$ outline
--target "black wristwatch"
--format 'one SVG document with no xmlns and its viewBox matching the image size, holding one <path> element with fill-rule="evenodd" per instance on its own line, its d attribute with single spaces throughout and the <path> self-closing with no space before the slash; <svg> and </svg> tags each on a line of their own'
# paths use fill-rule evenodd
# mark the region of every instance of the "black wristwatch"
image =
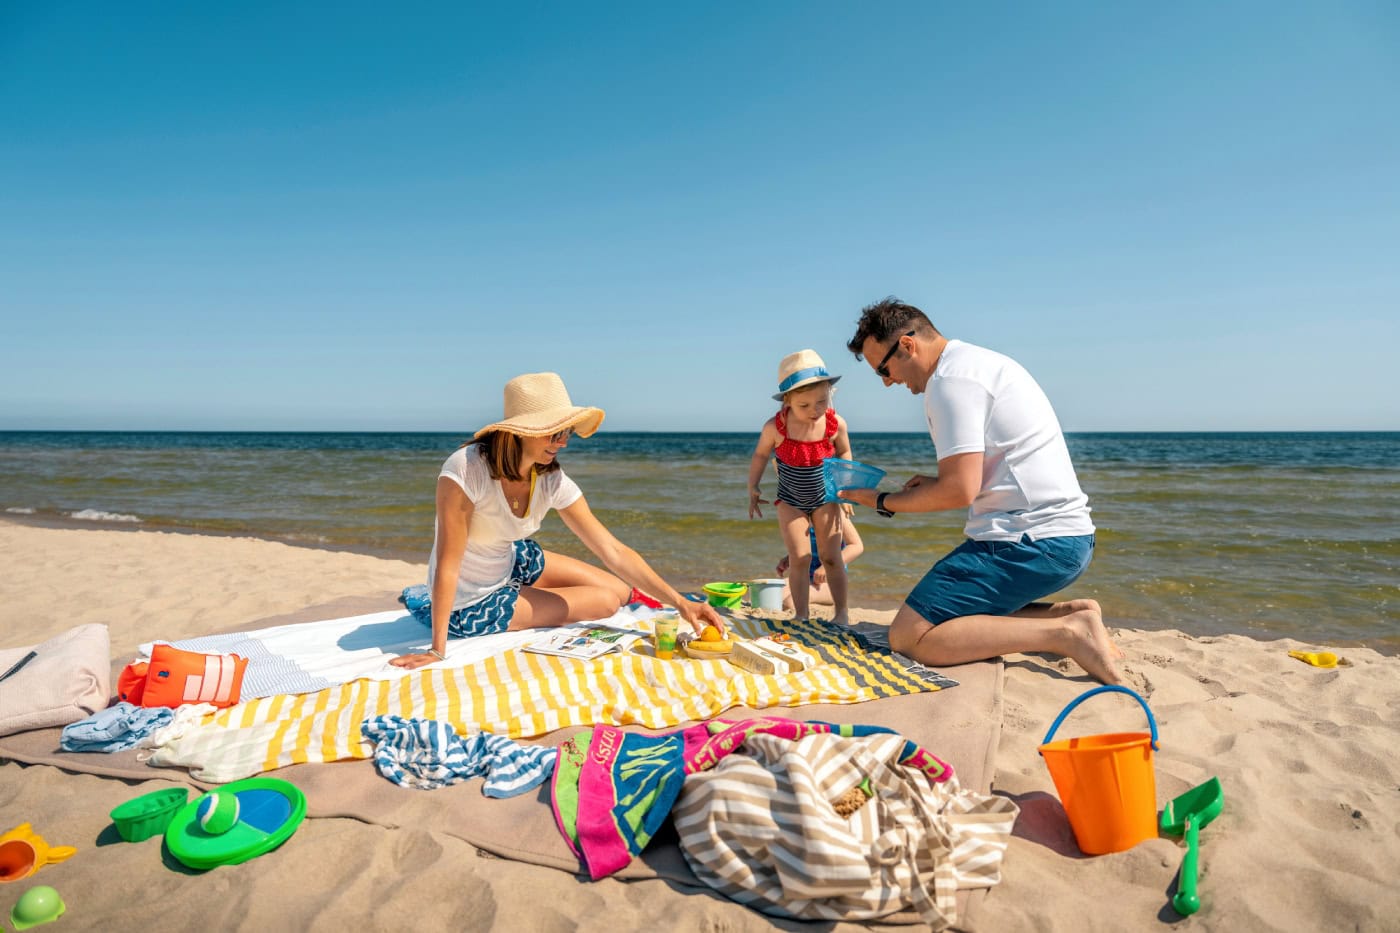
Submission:
<svg viewBox="0 0 1400 933">
<path fill-rule="evenodd" d="M 894 513 L 885 507 L 885 499 L 891 493 L 885 492 L 880 492 L 877 497 L 875 507 L 878 514 L 886 518 L 893 517 Z"/>
</svg>

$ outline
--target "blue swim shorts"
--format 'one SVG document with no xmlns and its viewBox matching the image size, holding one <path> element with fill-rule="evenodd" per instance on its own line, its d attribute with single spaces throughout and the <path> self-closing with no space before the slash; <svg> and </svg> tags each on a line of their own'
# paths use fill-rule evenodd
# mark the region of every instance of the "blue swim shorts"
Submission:
<svg viewBox="0 0 1400 933">
<path fill-rule="evenodd" d="M 449 618 L 448 629 L 449 636 L 457 638 L 500 633 L 507 630 L 521 587 L 534 584 L 541 576 L 544 566 L 543 549 L 532 538 L 514 541 L 515 557 L 510 576 L 507 582 L 481 599 L 467 606 L 454 610 Z M 427 588 L 420 586 L 406 588 L 403 595 L 405 604 L 415 619 L 431 628 L 431 603 L 425 592 Z"/>
<path fill-rule="evenodd" d="M 818 554 L 815 529 L 809 525 L 808 530 L 808 535 L 810 551 L 809 574 L 809 581 L 814 582 L 814 577 L 817 570 L 822 566 L 822 562 Z M 846 544 L 843 539 L 841 546 L 842 551 L 846 549 Z M 849 567 L 843 563 L 843 566 Z"/>
<path fill-rule="evenodd" d="M 933 566 L 907 597 L 906 603 L 930 623 L 937 625 L 949 619 L 972 615 L 1005 616 L 1070 585 L 1082 575 L 1092 559 L 1095 543 L 1095 535 L 1044 538 L 1037 541 L 1025 534 L 1020 541 L 966 541 Z"/>
</svg>

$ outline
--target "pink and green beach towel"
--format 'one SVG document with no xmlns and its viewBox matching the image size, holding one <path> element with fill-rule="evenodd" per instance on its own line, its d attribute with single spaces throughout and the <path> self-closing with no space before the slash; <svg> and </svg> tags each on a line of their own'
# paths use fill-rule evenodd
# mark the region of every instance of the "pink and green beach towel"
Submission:
<svg viewBox="0 0 1400 933">
<path fill-rule="evenodd" d="M 778 717 L 760 717 L 741 721 L 715 720 L 661 735 L 632 734 L 612 725 L 597 725 L 590 731 L 579 732 L 560 746 L 552 786 L 552 800 L 556 823 L 567 844 L 595 881 L 623 869 L 640 853 L 667 819 L 687 775 L 714 767 L 721 759 L 740 748 L 747 737 L 758 732 L 795 741 L 811 734 L 832 733 L 846 737 L 893 733 L 884 727 L 795 720 Z M 932 782 L 944 782 L 953 774 L 951 767 L 912 741 L 906 740 L 898 763 L 923 771 Z"/>
</svg>

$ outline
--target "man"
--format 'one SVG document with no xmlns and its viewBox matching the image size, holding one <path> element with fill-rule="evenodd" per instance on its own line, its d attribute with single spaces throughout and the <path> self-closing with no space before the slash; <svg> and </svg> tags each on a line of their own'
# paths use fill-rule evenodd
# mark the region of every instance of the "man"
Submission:
<svg viewBox="0 0 1400 933">
<path fill-rule="evenodd" d="M 1056 416 L 1044 392 L 1024 368 L 1006 356 L 942 335 L 919 308 L 890 298 L 864 308 L 848 347 L 889 385 L 900 384 L 925 397 L 925 411 L 938 462 L 937 476 L 916 475 L 897 493 L 854 488 L 840 493 L 843 498 L 874 508 L 883 515 L 968 508 L 967 541 L 937 563 L 913 589 L 891 623 L 890 642 L 893 649 L 929 665 L 954 665 L 1011 653 L 1048 652 L 1070 657 L 1101 683 L 1118 683 L 1121 679 L 1114 659 L 1122 656 L 1107 633 L 1098 603 L 1090 599 L 1051 603 L 1037 601 L 1068 586 L 1084 572 L 1092 557 L 1095 531 Z"/>
</svg>

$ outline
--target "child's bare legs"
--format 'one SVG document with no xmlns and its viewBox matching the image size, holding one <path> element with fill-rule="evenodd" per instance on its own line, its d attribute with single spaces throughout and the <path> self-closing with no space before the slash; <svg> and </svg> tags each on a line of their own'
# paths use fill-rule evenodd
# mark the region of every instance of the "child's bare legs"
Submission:
<svg viewBox="0 0 1400 933">
<path fill-rule="evenodd" d="M 818 606 L 829 606 L 834 604 L 831 593 L 825 582 L 809 582 L 809 605 Z M 783 600 L 784 609 L 790 610 L 793 606 L 789 590 L 785 585 Z"/>
<path fill-rule="evenodd" d="M 800 619 L 808 618 L 810 613 L 809 600 L 809 583 L 810 551 L 807 532 L 808 518 L 806 514 L 786 502 L 776 502 L 779 527 L 788 556 L 789 562 L 787 577 L 795 618 Z"/>
<path fill-rule="evenodd" d="M 522 587 L 508 628 L 512 630 L 559 626 L 573 622 L 603 619 L 613 614 L 625 602 L 631 591 L 630 585 L 610 573 L 578 559 L 544 550 L 544 567 L 540 577 L 533 585 Z"/>
<path fill-rule="evenodd" d="M 816 538 L 818 556 L 826 573 L 826 580 L 834 610 L 833 623 L 844 625 L 849 624 L 847 576 L 841 550 L 844 518 L 841 503 L 828 503 L 813 511 L 812 520 Z"/>
</svg>

